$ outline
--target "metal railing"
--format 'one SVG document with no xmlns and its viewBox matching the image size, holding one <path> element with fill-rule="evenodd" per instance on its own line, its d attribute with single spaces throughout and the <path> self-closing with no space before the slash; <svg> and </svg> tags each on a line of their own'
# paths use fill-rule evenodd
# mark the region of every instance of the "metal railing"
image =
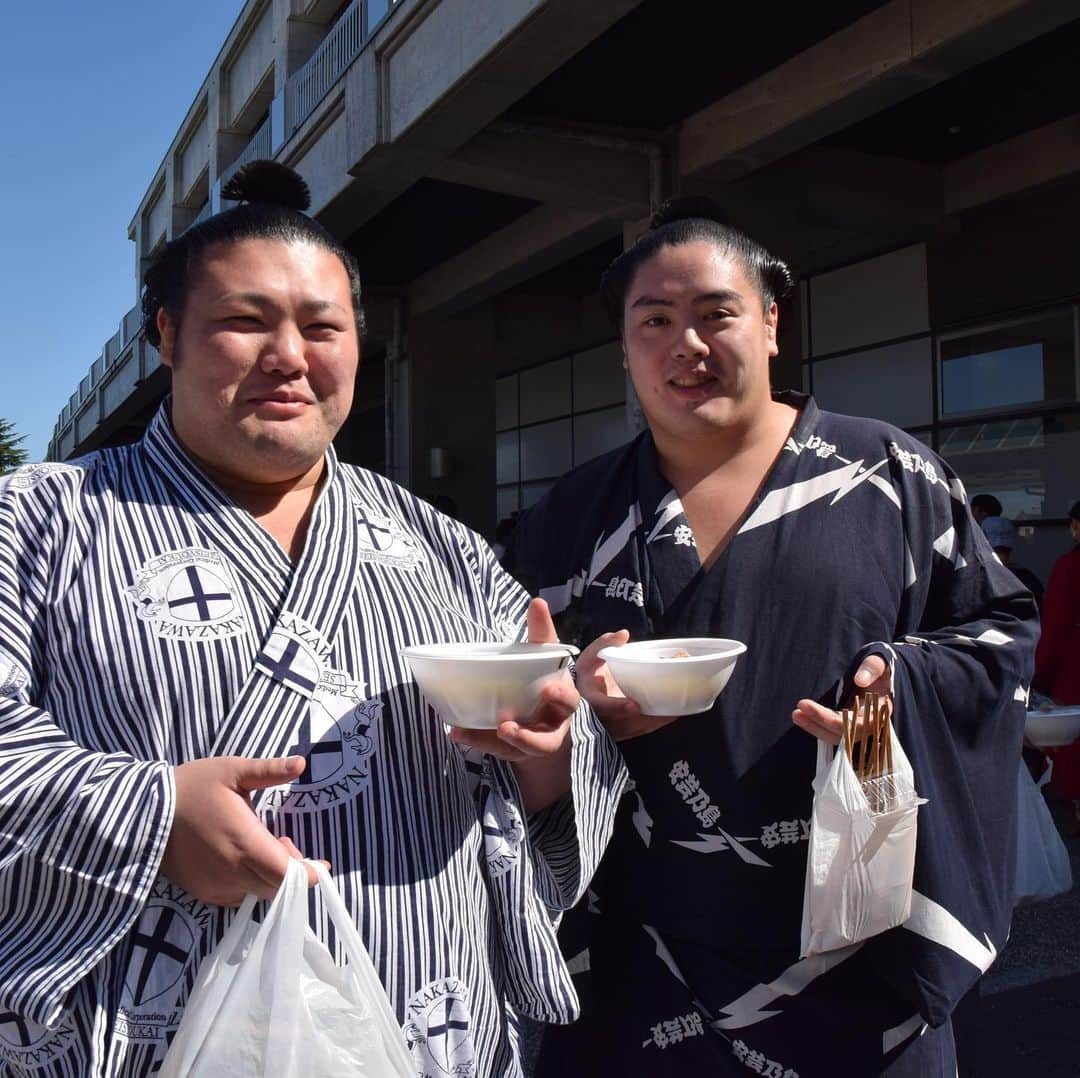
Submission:
<svg viewBox="0 0 1080 1078">
<path fill-rule="evenodd" d="M 308 61 L 288 79 L 286 87 L 286 138 L 290 136 L 307 118 L 359 53 L 364 40 L 363 0 L 353 0 Z"/>
<path fill-rule="evenodd" d="M 223 186 L 243 165 L 251 161 L 272 158 L 271 120 L 269 116 L 257 130 L 251 140 L 244 148 L 234 161 L 223 170 L 220 175 L 220 181 Z M 204 208 L 207 217 L 210 213 L 210 203 Z M 200 216 L 193 224 L 202 219 L 202 210 Z"/>
</svg>

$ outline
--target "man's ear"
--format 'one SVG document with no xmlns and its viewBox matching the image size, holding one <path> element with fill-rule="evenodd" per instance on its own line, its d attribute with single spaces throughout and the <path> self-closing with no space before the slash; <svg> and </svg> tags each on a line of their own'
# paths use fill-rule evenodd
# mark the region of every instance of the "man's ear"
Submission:
<svg viewBox="0 0 1080 1078">
<path fill-rule="evenodd" d="M 778 353 L 777 333 L 778 329 L 778 304 L 773 300 L 765 315 L 765 326 L 767 339 L 769 348 L 768 353 L 770 357 L 775 357 Z"/>
<path fill-rule="evenodd" d="M 174 364 L 176 337 L 176 327 L 163 306 L 158 311 L 155 319 L 160 338 L 158 350 L 162 365 L 172 368 Z"/>
</svg>

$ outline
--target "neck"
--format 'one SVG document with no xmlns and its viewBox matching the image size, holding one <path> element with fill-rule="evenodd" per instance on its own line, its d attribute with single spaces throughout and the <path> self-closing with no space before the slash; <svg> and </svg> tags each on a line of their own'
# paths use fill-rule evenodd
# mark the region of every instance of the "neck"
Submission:
<svg viewBox="0 0 1080 1078">
<path fill-rule="evenodd" d="M 687 439 L 669 438 L 654 430 L 653 436 L 663 473 L 678 491 L 683 491 L 743 460 L 752 460 L 765 455 L 771 460 L 779 451 L 790 432 L 798 415 L 797 409 L 770 399 L 766 407 L 757 410 L 747 422 L 734 424 L 706 435 Z"/>
</svg>

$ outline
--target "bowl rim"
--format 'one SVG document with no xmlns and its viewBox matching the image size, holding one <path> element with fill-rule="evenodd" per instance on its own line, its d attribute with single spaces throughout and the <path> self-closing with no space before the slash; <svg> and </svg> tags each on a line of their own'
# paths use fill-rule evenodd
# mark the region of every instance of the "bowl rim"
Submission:
<svg viewBox="0 0 1080 1078">
<path fill-rule="evenodd" d="M 725 659 L 736 658 L 747 651 L 747 646 L 743 642 L 728 638 L 698 637 L 660 638 L 653 640 L 632 641 L 622 645 L 609 645 L 598 651 L 598 658 L 608 663 L 613 656 L 618 661 L 642 665 L 662 664 L 669 670 L 672 662 L 695 665 Z M 672 659 L 660 659 L 645 648 L 665 647 L 670 648 L 705 643 L 720 645 L 705 653 Z M 635 650 L 627 654 L 630 649 Z"/>
<path fill-rule="evenodd" d="M 400 654 L 407 658 L 414 657 L 470 663 L 494 661 L 503 662 L 518 662 L 538 659 L 547 654 L 561 653 L 572 657 L 580 654 L 580 649 L 568 643 L 556 642 L 533 643 L 520 641 L 486 641 L 482 642 L 447 642 L 404 646 L 400 650 Z M 527 646 L 536 650 L 523 651 L 518 653 L 504 653 L 495 649 L 520 646 Z M 454 649 L 475 649 L 458 652 Z"/>
</svg>

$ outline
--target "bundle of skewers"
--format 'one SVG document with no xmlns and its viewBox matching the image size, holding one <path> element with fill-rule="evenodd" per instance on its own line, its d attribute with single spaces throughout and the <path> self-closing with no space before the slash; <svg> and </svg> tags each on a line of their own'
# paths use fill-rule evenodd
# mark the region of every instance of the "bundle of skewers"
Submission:
<svg viewBox="0 0 1080 1078">
<path fill-rule="evenodd" d="M 853 770 L 862 787 L 872 813 L 879 814 L 891 811 L 898 806 L 902 792 L 899 788 L 894 774 L 892 742 L 892 702 L 888 696 L 870 693 L 855 696 L 851 707 L 841 711 L 844 726 L 842 743 Z"/>
</svg>

